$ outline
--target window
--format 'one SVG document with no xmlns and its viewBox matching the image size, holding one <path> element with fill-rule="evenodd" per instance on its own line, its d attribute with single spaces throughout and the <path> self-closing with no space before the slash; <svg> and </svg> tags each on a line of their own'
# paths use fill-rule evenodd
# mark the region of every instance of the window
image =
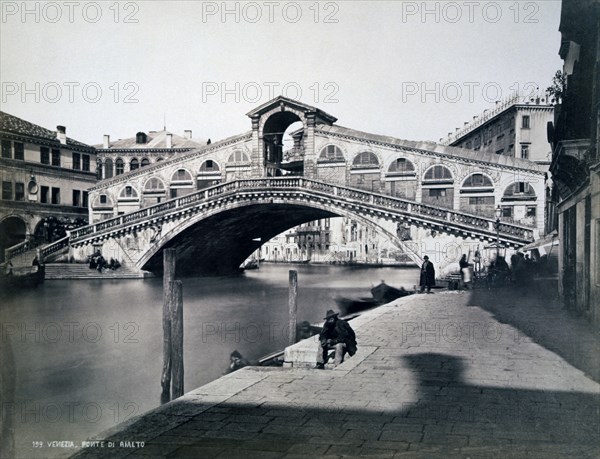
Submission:
<svg viewBox="0 0 600 459">
<path fill-rule="evenodd" d="M 500 155 L 504 153 L 504 149 L 500 149 L 495 152 L 497 153 L 495 154 Z"/>
<path fill-rule="evenodd" d="M 379 166 L 379 162 L 377 157 L 374 153 L 370 152 L 363 152 L 356 155 L 353 161 L 353 166 L 366 166 L 377 167 Z"/>
<path fill-rule="evenodd" d="M 72 155 L 73 170 L 80 170 L 81 168 L 81 155 L 78 153 L 73 152 Z"/>
<path fill-rule="evenodd" d="M 120 175 L 124 173 L 124 163 L 122 159 L 120 158 L 118 158 L 115 163 L 116 173 L 116 175 Z"/>
<path fill-rule="evenodd" d="M 89 194 L 87 191 L 83 191 L 82 194 L 83 199 L 82 204 L 83 207 L 88 207 L 89 203 Z"/>
<path fill-rule="evenodd" d="M 191 181 L 192 179 L 191 175 L 185 170 L 184 169 L 180 169 L 172 176 L 172 181 Z"/>
<path fill-rule="evenodd" d="M 100 203 L 103 204 L 107 204 L 107 196 L 105 195 L 100 195 Z"/>
<path fill-rule="evenodd" d="M 533 206 L 528 206 L 526 209 L 526 217 L 535 218 L 536 216 L 536 211 L 537 207 Z"/>
<path fill-rule="evenodd" d="M 228 162 L 248 162 L 249 160 L 247 155 L 243 152 L 238 150 L 239 151 L 235 151 L 228 157 Z"/>
<path fill-rule="evenodd" d="M 133 158 L 130 163 L 130 169 L 131 171 L 135 170 L 139 168 L 139 161 L 136 159 L 138 158 Z"/>
<path fill-rule="evenodd" d="M 151 177 L 145 184 L 144 188 L 144 192 L 148 193 L 159 192 L 164 192 L 165 188 L 163 183 L 160 179 L 156 177 Z"/>
<path fill-rule="evenodd" d="M 429 189 L 429 196 L 435 198 L 442 198 L 446 196 L 446 190 L 444 189 Z"/>
<path fill-rule="evenodd" d="M 524 159 L 529 159 L 529 145 L 521 145 L 521 158 Z"/>
<path fill-rule="evenodd" d="M 52 158 L 51 156 L 53 166 L 60 166 L 60 150 L 58 149 L 52 149 Z"/>
<path fill-rule="evenodd" d="M 4 181 L 2 183 L 2 199 L 5 200 L 12 200 L 12 182 Z"/>
<path fill-rule="evenodd" d="M 58 188 L 52 187 L 51 203 L 54 204 L 60 204 L 60 189 Z"/>
<path fill-rule="evenodd" d="M 496 139 L 498 142 L 503 141 L 504 137 L 504 134 L 499 134 L 501 135 L 498 135 Z"/>
<path fill-rule="evenodd" d="M 452 180 L 452 175 L 449 169 L 444 166 L 436 165 L 428 170 L 425 174 L 424 180 Z"/>
<path fill-rule="evenodd" d="M 394 173 L 415 173 L 415 168 L 413 163 L 405 158 L 398 158 L 393 162 L 392 162 L 387 172 Z"/>
<path fill-rule="evenodd" d="M 82 155 L 82 170 L 85 171 L 90 171 L 90 156 L 88 155 Z"/>
<path fill-rule="evenodd" d="M 138 198 L 138 193 L 132 186 L 128 185 L 123 188 L 123 189 L 120 194 L 119 198 L 128 199 L 128 198 L 133 199 Z"/>
<path fill-rule="evenodd" d="M 511 207 L 502 207 L 502 217 L 506 219 L 511 219 L 513 214 L 513 208 Z"/>
<path fill-rule="evenodd" d="M 141 167 L 149 166 L 150 162 L 148 158 L 143 158 L 141 161 Z"/>
<path fill-rule="evenodd" d="M 217 163 L 215 161 L 211 160 L 206 160 L 201 166 L 199 171 L 202 172 L 219 172 L 219 167 Z"/>
<path fill-rule="evenodd" d="M 45 147 L 40 147 L 40 160 L 41 164 L 50 164 L 50 157 L 49 148 Z"/>
<path fill-rule="evenodd" d="M 522 118 L 522 128 L 525 129 L 529 129 L 530 127 L 530 116 L 528 115 L 524 115 Z"/>
<path fill-rule="evenodd" d="M 490 179 L 482 174 L 476 173 L 469 176 L 464 182 L 463 187 L 494 187 Z"/>
<path fill-rule="evenodd" d="M 40 201 L 45 204 L 49 203 L 49 187 L 45 186 L 41 186 L 41 192 Z"/>
<path fill-rule="evenodd" d="M 15 183 L 15 200 L 18 201 L 24 201 L 25 199 L 25 188 L 24 183 L 20 182 L 16 182 L 18 183 Z"/>
<path fill-rule="evenodd" d="M 319 160 L 326 161 L 344 161 L 344 157 L 343 153 L 340 148 L 334 145 L 328 145 L 322 149 L 319 156 Z"/>
<path fill-rule="evenodd" d="M 81 192 L 78 190 L 73 190 L 73 206 L 78 207 L 80 207 L 81 203 L 80 204 Z"/>
<path fill-rule="evenodd" d="M 4 158 L 10 158 L 12 157 L 11 152 L 11 141 L 7 140 L 2 140 L 1 144 L 2 156 Z"/>
<path fill-rule="evenodd" d="M 14 159 L 19 160 L 24 160 L 24 144 L 20 142 L 14 142 Z"/>
</svg>

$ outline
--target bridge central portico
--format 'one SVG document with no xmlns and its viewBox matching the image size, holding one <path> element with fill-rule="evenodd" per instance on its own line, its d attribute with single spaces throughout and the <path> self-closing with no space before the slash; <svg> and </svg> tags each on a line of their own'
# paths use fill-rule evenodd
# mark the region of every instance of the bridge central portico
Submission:
<svg viewBox="0 0 600 459">
<path fill-rule="evenodd" d="M 516 248 L 533 240 L 543 228 L 544 176 L 540 167 L 529 161 L 422 142 L 414 142 L 362 132 L 336 125 L 336 118 L 316 108 L 281 96 L 249 112 L 252 130 L 165 161 L 102 181 L 90 190 L 90 225 L 71 232 L 69 242 L 71 256 L 80 260 L 99 248 L 107 256 L 142 269 L 158 270 L 162 248 L 177 247 L 182 266 L 188 266 L 190 271 L 209 273 L 225 272 L 235 267 L 264 242 L 287 229 L 312 220 L 336 216 L 346 216 L 374 226 L 379 232 L 388 236 L 418 264 L 425 253 L 440 266 L 457 260 L 463 252 L 499 239 L 506 246 Z M 299 126 L 292 133 L 294 148 L 284 151 L 283 134 L 291 125 Z M 410 228 L 409 238 L 398 238 L 400 228 Z M 503 214 L 499 225 L 496 220 L 496 208 Z"/>
</svg>

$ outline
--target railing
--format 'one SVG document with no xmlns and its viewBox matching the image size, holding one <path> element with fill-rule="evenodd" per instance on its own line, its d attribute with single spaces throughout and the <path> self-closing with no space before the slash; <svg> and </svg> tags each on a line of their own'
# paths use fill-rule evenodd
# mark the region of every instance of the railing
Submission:
<svg viewBox="0 0 600 459">
<path fill-rule="evenodd" d="M 4 250 L 4 258 L 6 262 L 13 258 L 19 255 L 28 251 L 32 248 L 32 244 L 31 239 L 28 238 L 23 241 Z"/>
<path fill-rule="evenodd" d="M 449 209 L 416 202 L 396 197 L 378 194 L 368 191 L 330 184 L 302 177 L 289 178 L 285 177 L 274 178 L 245 179 L 227 182 L 203 189 L 185 196 L 177 198 L 91 225 L 73 230 L 71 234 L 71 241 L 76 241 L 94 233 L 103 232 L 123 225 L 141 222 L 155 216 L 166 214 L 176 209 L 190 208 L 199 203 L 208 202 L 216 197 L 232 195 L 238 192 L 264 190 L 268 192 L 274 189 L 293 190 L 310 190 L 323 195 L 341 200 L 351 200 L 364 205 L 376 206 L 381 210 L 396 210 L 407 214 L 437 221 L 452 223 L 475 230 L 484 231 L 491 235 L 496 233 L 495 220 L 479 216 L 466 214 Z M 533 231 L 520 225 L 505 223 L 500 223 L 499 232 L 501 236 L 526 240 L 533 240 Z"/>
<path fill-rule="evenodd" d="M 45 258 L 69 246 L 70 235 L 65 237 L 43 247 L 40 251 L 42 258 L 41 262 Z"/>
</svg>

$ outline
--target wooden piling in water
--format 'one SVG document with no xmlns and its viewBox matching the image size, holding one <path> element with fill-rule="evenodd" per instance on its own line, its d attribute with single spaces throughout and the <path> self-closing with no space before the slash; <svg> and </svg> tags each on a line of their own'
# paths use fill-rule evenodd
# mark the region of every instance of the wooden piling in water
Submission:
<svg viewBox="0 0 600 459">
<path fill-rule="evenodd" d="M 163 335 L 163 368 L 161 378 L 161 385 L 162 389 L 161 398 L 161 404 L 170 401 L 172 364 L 171 358 L 172 354 L 171 343 L 171 312 L 170 305 L 172 296 L 172 290 L 175 271 L 176 249 L 165 249 L 163 252 L 163 311 L 162 315 Z"/>
<path fill-rule="evenodd" d="M 297 312 L 297 270 L 289 270 L 289 297 L 288 301 L 289 313 L 289 344 L 291 345 L 295 344 L 296 340 Z"/>
<path fill-rule="evenodd" d="M 172 390 L 171 399 L 178 398 L 184 394 L 184 372 L 183 349 L 183 307 L 182 282 L 178 280 L 171 283 L 171 302 L 170 306 L 171 314 L 171 353 L 172 375 Z"/>
</svg>

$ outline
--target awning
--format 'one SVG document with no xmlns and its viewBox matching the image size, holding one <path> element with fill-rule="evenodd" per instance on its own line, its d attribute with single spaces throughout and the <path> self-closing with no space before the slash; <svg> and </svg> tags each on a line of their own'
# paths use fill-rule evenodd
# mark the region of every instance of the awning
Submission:
<svg viewBox="0 0 600 459">
<path fill-rule="evenodd" d="M 521 248 L 520 251 L 530 251 L 536 249 L 549 249 L 554 246 L 558 246 L 559 243 L 557 231 L 554 231 L 540 239 Z"/>
</svg>

